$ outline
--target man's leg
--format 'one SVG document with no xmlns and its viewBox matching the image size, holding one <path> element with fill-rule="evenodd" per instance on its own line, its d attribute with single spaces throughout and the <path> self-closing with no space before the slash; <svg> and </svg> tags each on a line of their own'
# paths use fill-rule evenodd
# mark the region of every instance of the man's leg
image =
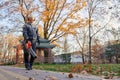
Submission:
<svg viewBox="0 0 120 80">
<path fill-rule="evenodd" d="M 31 54 L 30 63 L 30 67 L 32 70 L 32 67 L 33 63 L 35 59 Z M 32 48 L 35 53 L 36 53 L 36 41 L 32 42 Z"/>
<path fill-rule="evenodd" d="M 28 69 L 30 65 L 29 62 L 29 54 L 25 48 L 24 50 L 24 58 L 25 68 Z"/>
<path fill-rule="evenodd" d="M 35 59 L 31 54 L 30 65 L 30 69 L 32 70 L 33 63 Z"/>
</svg>

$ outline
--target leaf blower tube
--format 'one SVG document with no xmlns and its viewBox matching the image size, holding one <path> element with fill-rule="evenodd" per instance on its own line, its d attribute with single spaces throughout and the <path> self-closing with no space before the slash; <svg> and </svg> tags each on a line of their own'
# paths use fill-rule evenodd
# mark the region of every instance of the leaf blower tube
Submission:
<svg viewBox="0 0 120 80">
<path fill-rule="evenodd" d="M 35 58 L 37 58 L 37 56 L 35 52 L 33 51 L 31 41 L 28 41 L 25 45 L 28 52 L 29 53 Z"/>
</svg>

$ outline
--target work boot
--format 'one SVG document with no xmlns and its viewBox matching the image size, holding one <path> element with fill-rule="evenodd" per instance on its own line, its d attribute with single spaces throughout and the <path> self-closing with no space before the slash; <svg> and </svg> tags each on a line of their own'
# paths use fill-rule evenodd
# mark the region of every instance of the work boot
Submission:
<svg viewBox="0 0 120 80">
<path fill-rule="evenodd" d="M 25 63 L 25 66 L 26 70 L 30 70 L 31 68 L 30 69 L 30 64 L 29 63 Z"/>
<path fill-rule="evenodd" d="M 25 69 L 27 70 L 31 70 L 30 66 L 29 66 Z"/>
<path fill-rule="evenodd" d="M 30 70 L 32 70 L 32 67 L 33 63 L 30 63 Z"/>
</svg>

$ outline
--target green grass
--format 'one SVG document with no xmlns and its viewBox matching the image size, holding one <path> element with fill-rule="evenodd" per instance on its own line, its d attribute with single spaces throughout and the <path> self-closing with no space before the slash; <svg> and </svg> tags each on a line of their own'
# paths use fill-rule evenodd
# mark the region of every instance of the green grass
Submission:
<svg viewBox="0 0 120 80">
<path fill-rule="evenodd" d="M 102 75 L 103 72 L 109 72 L 111 75 L 116 76 L 114 75 L 120 76 L 120 64 L 94 64 L 88 65 L 90 64 L 82 65 L 80 63 L 81 68 L 80 66 L 79 68 L 77 64 L 41 64 L 38 63 L 34 64 L 33 68 L 43 70 L 55 71 L 62 72 L 71 72 L 74 68 L 74 71 L 72 72 L 77 73 L 79 72 L 83 70 L 87 70 L 88 73 L 98 75 Z M 98 69 L 99 67 L 100 69 L 101 70 Z M 78 71 L 79 69 L 80 71 Z"/>
<path fill-rule="evenodd" d="M 46 70 L 53 71 L 66 72 L 70 72 L 70 68 L 71 69 L 73 65 L 71 64 L 34 64 L 33 68 L 37 69 Z"/>
</svg>

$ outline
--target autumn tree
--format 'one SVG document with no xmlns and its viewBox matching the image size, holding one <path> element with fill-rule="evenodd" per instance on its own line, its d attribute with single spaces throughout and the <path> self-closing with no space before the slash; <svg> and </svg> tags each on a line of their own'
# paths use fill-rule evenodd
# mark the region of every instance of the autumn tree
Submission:
<svg viewBox="0 0 120 80">
<path fill-rule="evenodd" d="M 0 41 L 1 46 L 0 44 L 1 57 L 0 55 L 2 61 L 4 62 L 8 61 L 12 61 L 14 54 L 15 56 L 14 47 L 16 43 L 17 45 L 18 40 L 17 42 L 16 38 L 13 38 L 15 37 L 11 34 L 6 34 L 8 35 L 4 35 L 2 38 L 1 43 Z"/>
<path fill-rule="evenodd" d="M 43 0 L 41 1 L 45 4 L 42 14 L 41 19 L 43 23 L 44 37 L 46 39 L 52 40 L 50 41 L 53 42 L 55 41 L 66 34 L 67 34 L 72 31 L 75 30 L 73 29 L 79 26 L 75 26 L 73 20 L 75 20 L 75 14 L 86 5 L 84 5 L 85 3 L 85 2 L 77 0 L 78 1 L 80 2 L 76 2 L 73 0 L 70 1 L 66 0 L 60 0 L 62 1 L 56 0 Z M 80 23 L 78 22 L 77 22 L 76 25 Z"/>
<path fill-rule="evenodd" d="M 76 34 L 74 34 L 74 36 L 78 44 L 79 48 L 79 50 L 82 56 L 82 61 L 84 65 L 85 63 L 85 54 L 86 56 L 85 51 L 86 51 L 85 48 L 86 50 L 86 45 L 88 41 L 86 40 L 88 40 L 88 36 L 87 35 L 88 31 L 85 27 L 81 27 L 83 28 L 78 28 L 80 29 L 76 30 Z"/>
<path fill-rule="evenodd" d="M 100 63 L 104 60 L 101 60 L 104 58 L 101 58 L 101 56 L 105 51 L 105 46 L 100 43 L 100 40 L 96 39 L 93 39 L 94 43 L 92 46 L 91 50 L 93 59 L 93 63 Z"/>
<path fill-rule="evenodd" d="M 113 41 L 117 42 L 113 45 L 108 45 L 108 47 L 111 47 L 114 51 L 116 59 L 116 63 L 118 63 L 118 57 L 119 53 L 118 48 L 119 50 L 118 46 L 119 44 L 120 34 L 119 36 L 120 32 L 119 19 L 120 19 L 119 12 L 120 14 L 119 10 L 120 12 L 120 7 L 119 9 L 120 5 L 119 7 L 120 1 L 118 0 L 109 0 L 108 3 L 109 3 L 108 6 L 109 11 L 107 12 L 109 12 L 108 16 L 109 14 L 112 19 L 112 21 L 109 25 L 104 32 L 105 38 L 103 38 L 107 40 L 105 41 L 111 42 L 109 41 Z"/>
<path fill-rule="evenodd" d="M 2 20 L 4 21 L 5 17 L 6 18 L 7 13 L 5 13 L 6 9 L 9 4 L 9 2 L 5 2 L 1 1 L 0 4 L 0 12 L 1 10 L 0 14 L 0 18 L 1 22 L 0 27 L 0 35 L 2 38 L 3 34 L 4 34 L 10 31 L 9 30 L 9 29 L 6 25 L 6 24 L 3 25 L 4 22 L 3 23 Z M 2 39 L 1 37 L 0 39 Z"/>
<path fill-rule="evenodd" d="M 115 23 L 119 23 L 120 17 L 119 13 L 120 15 L 120 0 L 110 0 L 109 2 L 109 6 L 108 4 L 110 11 L 112 19 L 113 17 L 117 22 Z"/>
<path fill-rule="evenodd" d="M 76 23 L 76 27 L 73 21 L 71 21 L 75 19 L 75 14 L 80 10 L 78 9 L 82 9 L 85 5 L 82 5 L 86 3 L 84 2 L 76 2 L 73 0 L 68 2 L 68 0 L 64 0 L 58 1 L 60 0 L 47 0 L 45 1 L 43 0 L 43 3 L 45 3 L 45 9 L 44 7 L 43 11 L 42 15 L 44 15 L 40 17 L 42 17 L 41 19 L 43 23 L 44 38 L 47 39 L 51 40 L 51 42 L 53 42 L 57 40 L 63 36 L 70 33 L 73 33 L 75 28 L 79 26 L 77 25 L 81 23 L 78 22 Z M 80 22 L 80 19 L 79 20 Z"/>
<path fill-rule="evenodd" d="M 87 7 L 86 8 L 89 22 L 88 20 L 88 22 L 89 26 L 88 24 L 89 38 L 89 62 L 91 65 L 92 61 L 92 54 L 91 50 L 92 42 L 92 38 L 94 37 L 101 31 L 106 27 L 107 27 L 107 26 L 111 20 L 111 18 L 110 18 L 102 24 L 98 23 L 100 19 L 101 20 L 105 19 L 105 15 L 107 15 L 107 10 L 105 8 L 107 7 L 104 7 L 104 4 L 106 0 L 86 0 L 87 2 Z"/>
</svg>

